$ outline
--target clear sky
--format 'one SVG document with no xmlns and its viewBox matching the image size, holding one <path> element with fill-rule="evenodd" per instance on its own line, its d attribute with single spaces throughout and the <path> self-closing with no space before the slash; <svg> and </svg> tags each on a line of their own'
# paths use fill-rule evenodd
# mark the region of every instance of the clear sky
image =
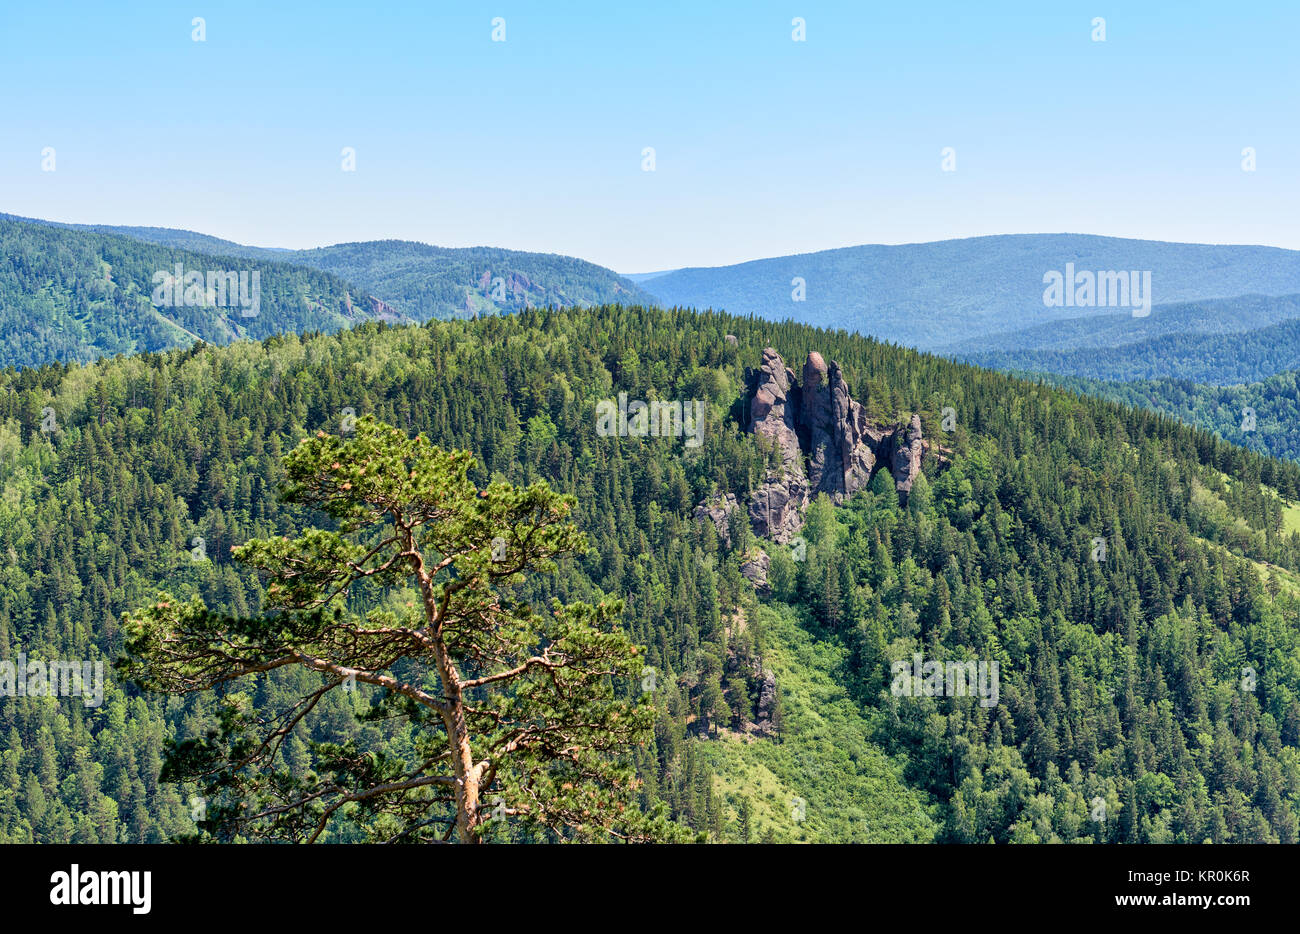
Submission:
<svg viewBox="0 0 1300 934">
<path fill-rule="evenodd" d="M 180 227 L 262 246 L 305 247 L 352 240 L 404 238 L 448 246 L 490 245 L 574 255 L 626 272 L 723 263 L 865 243 L 900 243 L 1012 232 L 1072 232 L 1186 241 L 1300 246 L 1300 2 L 905 2 L 471 2 L 32 2 L 0 1 L 0 211 L 63 221 Z M 341 171 L 343 146 L 356 149 L 356 171 Z M 1106 18 L 1106 42 L 1092 41 L 1094 17 Z M 943 147 L 955 149 L 956 171 L 941 171 Z M 1245 147 L 1256 149 L 1256 172 L 1241 170 Z M 492 42 L 493 17 L 505 19 L 505 42 Z M 192 41 L 195 16 L 205 18 L 206 42 Z M 806 42 L 792 41 L 793 18 L 806 22 Z M 655 149 L 655 172 L 642 171 L 644 147 Z M 55 171 L 41 171 L 44 148 L 54 148 Z"/>
</svg>

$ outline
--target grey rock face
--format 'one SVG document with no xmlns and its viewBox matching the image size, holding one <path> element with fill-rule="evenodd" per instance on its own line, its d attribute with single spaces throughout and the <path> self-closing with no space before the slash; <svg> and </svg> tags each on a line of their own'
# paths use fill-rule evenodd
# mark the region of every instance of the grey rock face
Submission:
<svg viewBox="0 0 1300 934">
<path fill-rule="evenodd" d="M 920 470 L 921 461 L 925 448 L 919 416 L 914 414 L 905 433 L 901 428 L 896 436 L 892 462 L 892 474 L 901 500 L 905 502 L 915 479 Z"/>
<path fill-rule="evenodd" d="M 834 419 L 828 368 L 820 354 L 814 351 L 809 353 L 803 368 L 801 422 L 808 435 L 808 470 L 809 484 L 814 493 L 821 490 L 828 478 L 833 482 L 838 470 L 839 452 L 834 442 Z"/>
<path fill-rule="evenodd" d="M 802 476 L 785 475 L 769 472 L 764 482 L 752 493 L 749 508 L 750 522 L 756 534 L 781 544 L 787 543 L 796 536 L 803 524 L 802 511 L 808 500 L 807 480 Z"/>
<path fill-rule="evenodd" d="M 830 413 L 829 417 L 827 454 L 824 473 L 820 478 L 816 492 L 827 492 L 838 504 L 868 485 L 878 459 L 877 450 L 884 436 L 883 432 L 870 425 L 862 405 L 851 398 L 847 384 L 837 363 L 831 362 L 828 373 Z"/>
<path fill-rule="evenodd" d="M 802 450 L 796 428 L 800 397 L 791 392 L 795 385 L 794 376 L 774 349 L 768 348 L 764 350 L 750 409 L 749 432 L 764 439 L 774 446 L 780 465 L 768 471 L 762 484 L 752 495 L 749 507 L 751 522 L 756 533 L 780 543 L 788 542 L 802 526 L 801 512 L 808 499 L 808 481 L 803 465 Z"/>
<path fill-rule="evenodd" d="M 810 352 L 803 368 L 800 420 L 807 439 L 810 498 L 824 491 L 838 504 L 867 486 L 874 471 L 878 458 L 878 449 L 886 433 L 869 424 L 863 406 L 852 398 L 839 365 L 833 361 L 828 365 L 818 352 Z"/>
<path fill-rule="evenodd" d="M 752 583 L 757 591 L 764 594 L 770 593 L 770 587 L 768 581 L 768 573 L 770 566 L 770 559 L 766 552 L 758 549 L 742 563 L 740 569 L 740 574 Z"/>
<path fill-rule="evenodd" d="M 796 429 L 799 401 L 790 391 L 795 384 L 794 376 L 774 349 L 768 347 L 764 352 L 753 399 L 751 400 L 749 429 L 753 434 L 771 439 L 779 452 L 783 466 L 802 468 L 801 450 Z"/>
<path fill-rule="evenodd" d="M 696 506 L 693 515 L 697 522 L 710 521 L 714 526 L 722 542 L 729 548 L 731 544 L 731 534 L 730 514 L 741 507 L 734 493 L 727 493 L 723 496 L 715 499 L 712 503 L 702 502 Z"/>
<path fill-rule="evenodd" d="M 901 502 L 905 503 L 930 443 L 923 439 L 919 415 L 913 414 L 906 426 L 876 425 L 869 420 L 862 404 L 854 400 L 838 364 L 810 351 L 802 367 L 801 383 L 773 347 L 764 349 L 759 370 L 750 372 L 753 386 L 747 430 L 770 448 L 774 462 L 750 497 L 747 512 L 756 535 L 786 544 L 802 529 L 804 508 L 812 498 L 824 492 L 839 504 L 866 487 L 877 469 L 887 469 L 894 482 Z M 696 519 L 712 521 L 729 545 L 730 537 L 725 512 L 719 513 L 715 504 L 701 504 L 696 510 Z M 940 463 L 947 462 L 940 448 Z"/>
<path fill-rule="evenodd" d="M 775 676 L 769 671 L 765 669 L 760 673 L 761 679 L 757 709 L 757 716 L 755 732 L 761 736 L 771 736 L 774 730 L 773 715 L 775 708 L 777 690 Z"/>
</svg>

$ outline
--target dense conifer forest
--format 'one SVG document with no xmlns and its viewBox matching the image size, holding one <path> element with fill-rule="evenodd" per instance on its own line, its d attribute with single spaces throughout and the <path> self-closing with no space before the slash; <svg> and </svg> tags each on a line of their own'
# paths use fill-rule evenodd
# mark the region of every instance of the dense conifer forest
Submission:
<svg viewBox="0 0 1300 934">
<path fill-rule="evenodd" d="M 1232 385 L 1213 385 L 1172 378 L 1118 382 L 1036 373 L 1032 377 L 1074 390 L 1129 405 L 1145 407 L 1212 432 L 1236 445 L 1284 459 L 1300 460 L 1300 370 L 1290 370 L 1259 381 Z"/>
<path fill-rule="evenodd" d="M 697 838 L 710 841 L 1293 842 L 1300 840 L 1300 534 L 1295 533 L 1300 466 L 1241 449 L 1170 419 L 846 334 L 718 314 L 607 306 L 405 326 L 370 323 L 344 330 L 7 371 L 0 375 L 0 650 L 6 658 L 114 660 L 123 650 L 122 617 L 165 589 L 238 615 L 259 610 L 263 583 L 231 558 L 231 547 L 322 521 L 278 499 L 283 457 L 306 437 L 366 414 L 479 458 L 475 482 L 545 480 L 576 497 L 575 515 L 593 549 L 525 587 L 528 600 L 624 600 L 623 626 L 646 653 L 645 675 L 614 686 L 621 696 L 653 694 L 654 740 L 629 751 L 645 809 L 659 803 Z M 161 698 L 109 678 L 102 707 L 85 707 L 78 698 L 10 698 L 0 706 L 0 823 L 7 841 L 156 842 L 195 833 L 194 788 L 159 781 L 166 742 L 200 735 L 215 719 L 215 697 Z M 952 452 L 945 466 L 929 456 L 906 504 L 883 482 L 835 507 L 823 498 L 809 507 L 800 550 L 759 540 L 738 524 L 728 546 L 692 510 L 720 492 L 743 496 L 760 482 L 772 456 L 743 431 L 749 369 L 768 345 L 792 361 L 814 349 L 835 362 L 872 417 L 897 420 L 917 411 L 927 432 Z M 330 699 L 295 729 L 281 753 L 289 768 L 312 770 L 322 743 L 349 741 L 401 757 L 411 744 L 404 728 L 358 717 L 369 697 L 361 690 L 349 701 Z M 705 401 L 704 442 L 599 435 L 596 404 L 625 392 L 632 399 Z M 998 662 L 1000 698 L 899 696 L 891 688 L 891 663 L 925 658 Z M 269 706 L 302 688 L 307 674 L 273 674 L 258 681 L 254 703 Z M 739 568 L 760 547 L 769 553 L 771 594 L 758 593 Z M 393 589 L 383 603 L 398 613 L 411 595 Z M 489 831 L 497 840 L 517 837 L 507 820 Z M 771 729 L 754 730 L 762 702 Z"/>
<path fill-rule="evenodd" d="M 7 365 L 26 366 L 55 361 L 88 361 L 99 357 L 188 346 L 198 340 L 220 344 L 242 338 L 260 338 L 287 331 L 333 330 L 372 318 L 372 306 L 356 288 L 333 275 L 282 262 L 240 260 L 148 244 L 132 238 L 34 223 L 0 217 L 0 361 Z M 229 289 L 224 296 L 206 287 L 208 272 L 244 273 L 244 296 L 253 299 L 253 273 L 257 273 L 257 308 L 241 306 L 237 289 Z M 159 273 L 174 276 L 178 264 L 184 274 L 198 273 L 205 286 L 186 295 L 183 289 L 163 297 L 156 293 Z"/>
<path fill-rule="evenodd" d="M 303 251 L 252 247 L 198 233 L 163 228 L 69 225 L 0 214 L 0 364 L 28 365 L 187 346 L 197 337 L 212 343 L 309 330 L 331 330 L 370 319 L 418 321 L 505 313 L 528 307 L 655 303 L 652 296 L 612 271 L 574 257 L 482 247 L 448 248 L 397 240 L 346 243 Z M 171 272 L 179 262 L 187 272 L 215 270 L 258 271 L 264 299 L 256 316 L 217 304 L 210 295 L 201 303 L 160 307 L 151 302 L 156 272 Z"/>
</svg>

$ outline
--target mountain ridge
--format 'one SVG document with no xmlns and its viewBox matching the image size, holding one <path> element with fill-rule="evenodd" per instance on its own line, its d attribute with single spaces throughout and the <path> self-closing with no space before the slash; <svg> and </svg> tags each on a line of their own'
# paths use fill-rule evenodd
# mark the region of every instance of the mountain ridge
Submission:
<svg viewBox="0 0 1300 934">
<path fill-rule="evenodd" d="M 11 220 L 127 237 L 159 245 L 219 256 L 297 264 L 330 273 L 357 285 L 414 321 L 504 313 L 528 306 L 595 304 L 617 301 L 651 304 L 654 298 L 631 281 L 598 264 L 559 253 L 522 251 L 495 247 L 441 247 L 417 241 L 390 239 L 345 242 L 300 250 L 245 245 L 193 231 L 178 228 L 76 224 L 0 215 Z"/>
<path fill-rule="evenodd" d="M 52 361 L 84 361 L 117 354 L 158 351 L 187 345 L 195 339 L 221 344 L 244 338 L 261 338 L 284 332 L 331 331 L 380 316 L 357 306 L 366 303 L 357 287 L 332 274 L 279 260 L 226 258 L 155 244 L 119 235 L 0 218 L 0 365 L 30 366 Z M 237 259 L 244 269 L 213 269 L 225 259 Z M 184 277 L 198 276 L 202 284 L 174 283 L 178 267 Z"/>
<path fill-rule="evenodd" d="M 1082 309 L 1045 307 L 1043 275 L 1073 263 L 1078 271 L 1151 269 L 1155 304 L 1230 298 L 1247 294 L 1279 295 L 1300 293 L 1300 252 L 1275 247 L 1193 244 L 1069 234 L 1004 234 L 912 244 L 855 246 L 754 260 L 722 267 L 689 267 L 651 279 L 646 285 L 664 305 L 711 307 L 773 320 L 797 320 L 817 326 L 842 327 L 882 339 L 927 350 L 1000 332 L 1014 332 L 1050 321 L 1087 314 Z M 1099 306 L 1092 314 L 1105 314 L 1109 309 Z"/>
</svg>

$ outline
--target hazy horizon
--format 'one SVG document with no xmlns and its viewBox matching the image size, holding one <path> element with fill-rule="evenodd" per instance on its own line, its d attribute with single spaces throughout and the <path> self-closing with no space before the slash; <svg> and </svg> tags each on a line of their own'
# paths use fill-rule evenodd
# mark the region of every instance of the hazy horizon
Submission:
<svg viewBox="0 0 1300 934">
<path fill-rule="evenodd" d="M 1000 237 L 1069 236 L 1204 246 L 1233 246 L 1266 248 L 1296 252 L 1297 248 L 1286 247 L 1265 243 L 1162 240 L 1156 238 L 1075 231 L 1017 231 L 941 238 L 934 240 L 882 241 L 846 244 L 810 250 L 800 250 L 787 254 L 756 256 L 718 264 L 690 264 L 667 268 L 626 270 L 606 267 L 621 276 L 642 280 L 694 268 L 714 268 L 742 265 L 771 259 L 861 248 L 918 246 L 956 241 Z M 209 236 L 232 242 L 240 246 L 287 251 L 321 249 L 342 244 L 367 241 L 348 240 L 318 243 L 297 247 L 257 242 L 240 241 L 209 230 L 171 227 L 146 223 L 130 224 L 110 221 L 88 220 L 73 220 L 45 217 L 27 217 L 0 210 L 0 216 L 7 215 L 30 221 L 89 227 L 147 228 L 182 231 Z M 369 241 L 403 240 L 443 249 L 468 249 L 479 248 L 513 250 L 519 249 L 492 243 L 451 244 L 396 237 L 376 237 Z M 524 252 L 572 256 L 550 249 L 518 250 Z M 578 259 L 602 265 L 586 256 L 573 256 Z"/>
</svg>

